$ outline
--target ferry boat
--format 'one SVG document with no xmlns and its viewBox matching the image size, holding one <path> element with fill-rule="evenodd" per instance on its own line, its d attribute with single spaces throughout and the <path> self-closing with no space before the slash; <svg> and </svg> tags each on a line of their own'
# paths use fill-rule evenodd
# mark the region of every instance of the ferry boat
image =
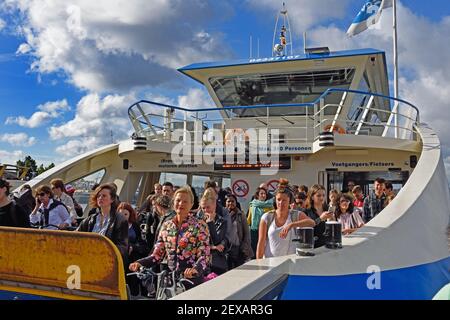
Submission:
<svg viewBox="0 0 450 320">
<path fill-rule="evenodd" d="M 345 190 L 349 180 L 361 186 L 367 195 L 377 177 L 391 181 L 398 194 L 394 200 L 370 222 L 342 240 L 343 249 L 318 248 L 313 257 L 292 255 L 251 261 L 180 295 L 176 299 L 430 299 L 450 281 L 450 260 L 447 233 L 449 222 L 450 197 L 439 138 L 431 127 L 420 121 L 420 108 L 410 102 L 391 96 L 385 52 L 371 48 L 345 51 L 331 51 L 327 48 L 305 48 L 304 54 L 290 54 L 286 43 L 275 46 L 276 52 L 272 57 L 192 64 L 178 70 L 203 85 L 215 103 L 214 107 L 175 106 L 142 100 L 129 107 L 128 113 L 135 132 L 130 139 L 91 151 L 65 162 L 28 182 L 34 188 L 58 177 L 74 185 L 95 174 L 98 182 L 114 182 L 123 201 L 142 203 L 155 183 L 163 176 L 182 177 L 186 183 L 197 185 L 210 178 L 232 189 L 245 210 L 254 190 L 262 183 L 275 190 L 279 177 L 287 178 L 291 183 L 308 185 L 321 184 L 327 189 Z M 12 298 L 126 299 L 125 276 L 119 252 L 109 240 L 99 235 L 55 231 L 0 228 L 0 296 Z M 225 146 L 237 135 L 248 142 L 251 138 L 250 130 L 261 132 L 278 132 L 263 139 L 271 154 L 278 154 L 277 160 L 270 163 L 271 173 L 261 155 L 251 161 L 251 152 L 241 161 L 204 161 L 205 150 L 212 145 L 218 147 L 211 135 L 218 132 Z M 190 159 L 181 163 L 174 159 L 173 150 L 191 150 Z M 77 271 L 82 270 L 80 280 L 74 282 Z"/>
</svg>

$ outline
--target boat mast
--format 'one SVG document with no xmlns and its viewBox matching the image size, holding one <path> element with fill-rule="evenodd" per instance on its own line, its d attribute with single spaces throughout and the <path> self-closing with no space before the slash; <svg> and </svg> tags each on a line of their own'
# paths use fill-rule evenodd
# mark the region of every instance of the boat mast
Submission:
<svg viewBox="0 0 450 320">
<path fill-rule="evenodd" d="M 293 45 L 291 28 L 287 9 L 285 3 L 283 3 L 283 7 L 278 14 L 277 17 L 274 30 L 272 48 L 272 57 L 279 56 L 285 56 L 288 54 L 293 55 Z M 277 36 L 278 30 L 281 30 L 279 38 L 279 43 L 276 43 Z M 279 29 L 279 23 L 282 18 L 283 23 L 281 29 Z"/>
</svg>

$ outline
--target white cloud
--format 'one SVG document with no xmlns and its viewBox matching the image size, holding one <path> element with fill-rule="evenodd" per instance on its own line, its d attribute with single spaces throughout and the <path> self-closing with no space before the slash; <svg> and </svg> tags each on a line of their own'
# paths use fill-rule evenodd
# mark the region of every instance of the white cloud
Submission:
<svg viewBox="0 0 450 320">
<path fill-rule="evenodd" d="M 286 2 L 286 7 L 288 11 L 293 34 L 299 35 L 306 31 L 309 31 L 310 28 L 323 22 L 332 19 L 337 19 L 345 17 L 348 8 L 348 4 L 353 0 L 313 0 L 287 0 L 283 1 L 275 0 L 247 0 L 247 3 L 252 7 L 258 10 L 263 10 L 265 13 L 273 16 L 273 21 L 275 21 L 276 15 L 281 9 L 282 2 Z"/>
<path fill-rule="evenodd" d="M 446 167 L 449 174 L 450 150 L 450 136 L 448 132 L 448 123 L 450 123 L 450 114 L 448 110 L 450 103 L 450 91 L 447 84 L 450 83 L 450 43 L 447 38 L 450 33 L 450 16 L 445 17 L 441 21 L 433 22 L 416 14 L 399 2 L 398 7 L 398 40 L 400 75 L 399 83 L 400 97 L 416 105 L 420 111 L 421 121 L 429 123 L 437 133 L 442 143 L 444 157 L 447 163 Z M 313 41 L 313 45 L 328 46 L 333 50 L 351 49 L 365 47 L 377 48 L 386 51 L 386 58 L 389 65 L 389 70 L 392 70 L 392 9 L 387 9 L 382 16 L 379 26 L 373 30 L 369 30 L 349 39 L 345 34 L 346 30 L 342 30 L 333 25 L 316 27 L 309 35 L 309 39 Z"/>
<path fill-rule="evenodd" d="M 26 43 L 22 43 L 16 51 L 16 53 L 17 55 L 26 54 L 32 51 L 31 46 Z"/>
<path fill-rule="evenodd" d="M 0 150 L 0 163 L 5 164 L 16 164 L 16 161 L 24 158 L 25 155 L 23 151 L 19 150 L 13 151 Z"/>
<path fill-rule="evenodd" d="M 50 102 L 46 103 L 37 107 L 38 111 L 33 114 L 29 119 L 23 116 L 15 117 L 8 117 L 5 124 L 17 124 L 22 127 L 35 128 L 45 125 L 53 119 L 57 118 L 65 112 L 70 110 L 70 106 L 68 104 L 66 99 L 58 101 Z"/>
<path fill-rule="evenodd" d="M 6 26 L 6 22 L 2 19 L 0 17 L 0 31 L 4 29 Z"/>
<path fill-rule="evenodd" d="M 25 133 L 17 133 L 15 134 L 6 134 L 0 135 L 0 141 L 5 142 L 6 142 L 12 145 L 19 146 L 29 147 L 35 144 L 36 142 L 36 138 L 34 137 L 30 137 Z"/>
<path fill-rule="evenodd" d="M 57 148 L 56 152 L 69 158 L 96 148 L 97 147 L 121 140 L 127 137 L 131 128 L 131 124 L 128 118 L 128 107 L 138 99 L 132 94 L 123 96 L 119 95 L 108 95 L 102 98 L 99 94 L 88 94 L 79 101 L 77 105 L 75 118 L 59 126 L 53 126 L 49 128 L 50 139 L 57 141 L 63 141 L 70 140 Z"/>
<path fill-rule="evenodd" d="M 196 109 L 207 108 L 211 108 L 216 107 L 212 99 L 206 90 L 200 89 L 194 88 L 196 89 L 190 89 L 186 95 L 178 97 L 178 106 L 185 108 Z"/>
<path fill-rule="evenodd" d="M 57 153 L 68 158 L 94 149 L 101 146 L 114 142 L 120 141 L 129 137 L 133 131 L 128 115 L 128 107 L 139 99 L 134 94 L 124 95 L 109 95 L 102 97 L 98 94 L 88 94 L 81 99 L 77 105 L 75 118 L 59 126 L 53 126 L 49 128 L 49 135 L 52 140 L 59 141 L 64 143 L 56 148 Z M 147 94 L 144 99 L 170 105 L 175 105 L 183 107 L 198 108 L 212 107 L 213 103 L 205 91 L 201 89 L 189 89 L 187 94 L 172 98 L 156 94 Z M 146 113 L 163 114 L 163 108 L 142 104 L 141 106 Z"/>
<path fill-rule="evenodd" d="M 117 0 L 113 2 L 109 0 L 75 0 L 70 2 L 38 0 L 23 1 L 19 0 L 6 0 L 8 12 L 14 13 L 19 10 L 23 18 L 18 29 L 27 42 L 18 48 L 17 53 L 30 53 L 35 59 L 30 69 L 40 73 L 50 73 L 63 71 L 69 76 L 69 80 L 78 87 L 97 92 L 110 92 L 114 90 L 126 90 L 146 86 L 156 86 L 174 79 L 177 74 L 173 69 L 198 60 L 213 60 L 225 57 L 230 52 L 221 41 L 222 37 L 220 33 L 208 33 L 202 28 L 209 21 L 217 20 L 232 13 L 232 5 L 228 3 L 197 0 L 190 1 L 174 0 L 157 0 L 153 1 L 141 0 Z"/>
</svg>

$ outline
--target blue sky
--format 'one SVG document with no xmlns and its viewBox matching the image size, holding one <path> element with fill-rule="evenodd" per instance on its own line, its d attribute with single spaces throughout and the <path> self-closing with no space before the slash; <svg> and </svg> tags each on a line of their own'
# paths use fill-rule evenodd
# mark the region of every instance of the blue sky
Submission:
<svg viewBox="0 0 450 320">
<path fill-rule="evenodd" d="M 256 38 L 260 39 L 260 55 L 269 57 L 276 13 L 282 2 L 273 0 L 191 1 L 169 0 L 165 1 L 117 0 L 114 8 L 108 0 L 99 0 L 93 3 L 81 0 L 63 1 L 32 0 L 26 1 L 0 0 L 0 162 L 10 162 L 29 154 L 44 163 L 60 162 L 77 154 L 110 142 L 112 129 L 114 141 L 125 138 L 129 135 L 131 127 L 126 118 L 127 107 L 138 98 L 152 98 L 173 103 L 187 103 L 197 106 L 210 106 L 210 100 L 195 82 L 172 70 L 193 62 L 249 57 L 249 36 L 254 38 L 254 55 L 256 51 Z M 447 131 L 447 108 L 450 92 L 439 84 L 450 82 L 450 1 L 444 0 L 414 1 L 399 1 L 399 36 L 402 96 L 424 108 L 423 117 L 437 130 L 443 143 L 446 167 L 450 170 L 450 137 Z M 351 39 L 345 37 L 345 32 L 365 0 L 287 0 L 297 51 L 302 47 L 302 32 L 307 30 L 310 45 L 328 45 L 333 50 L 361 47 L 372 47 L 386 50 L 389 62 L 391 58 L 390 9 L 377 27 Z"/>
</svg>

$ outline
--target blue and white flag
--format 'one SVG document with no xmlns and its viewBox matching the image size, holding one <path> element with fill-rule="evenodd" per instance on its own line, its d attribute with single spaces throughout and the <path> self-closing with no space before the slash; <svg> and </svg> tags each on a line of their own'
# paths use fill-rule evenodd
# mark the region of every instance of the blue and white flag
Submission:
<svg viewBox="0 0 450 320">
<path fill-rule="evenodd" d="M 366 4 L 362 8 L 352 23 L 347 32 L 347 36 L 353 36 L 358 34 L 366 30 L 370 26 L 376 24 L 379 20 L 381 16 L 383 9 L 388 8 L 393 6 L 392 0 L 367 0 Z"/>
</svg>

